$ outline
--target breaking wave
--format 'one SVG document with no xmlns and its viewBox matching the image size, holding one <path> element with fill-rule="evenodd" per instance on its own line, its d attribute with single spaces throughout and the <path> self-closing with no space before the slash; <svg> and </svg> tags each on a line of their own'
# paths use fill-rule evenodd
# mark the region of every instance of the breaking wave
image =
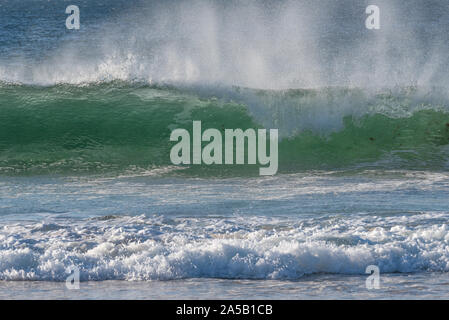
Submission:
<svg viewBox="0 0 449 320">
<path fill-rule="evenodd" d="M 280 129 L 279 162 L 280 172 L 295 172 L 299 170 L 341 168 L 356 166 L 441 170 L 448 166 L 449 127 L 448 101 L 442 91 L 421 91 L 415 87 L 390 90 L 370 90 L 339 88 L 277 90 L 258 90 L 238 87 L 162 86 L 125 82 L 109 82 L 83 85 L 58 85 L 49 87 L 3 84 L 0 93 L 0 174 L 19 174 L 112 172 L 171 166 L 169 155 L 173 143 L 169 141 L 170 132 L 177 127 L 192 131 L 192 120 L 202 120 L 203 130 L 207 128 L 276 128 Z M 249 173 L 258 171 L 251 166 L 223 168 L 232 171 Z M 205 171 L 219 174 L 223 169 L 218 166 Z M 193 165 L 187 172 L 198 173 Z"/>
<path fill-rule="evenodd" d="M 407 225 L 403 223 L 404 215 L 388 217 L 355 215 L 349 218 L 335 216 L 326 218 L 324 223 L 323 217 L 304 220 L 284 220 L 280 218 L 252 217 L 217 219 L 150 217 L 108 217 L 77 221 L 11 224 L 0 228 L 0 280 L 31 280 L 64 281 L 69 275 L 68 270 L 79 268 L 82 281 L 93 280 L 164 280 L 189 278 L 262 279 L 298 279 L 305 275 L 317 273 L 352 274 L 364 274 L 366 266 L 376 264 L 383 273 L 398 272 L 449 271 L 449 230 L 447 225 L 440 222 L 448 219 L 447 213 L 434 213 L 407 215 Z"/>
</svg>

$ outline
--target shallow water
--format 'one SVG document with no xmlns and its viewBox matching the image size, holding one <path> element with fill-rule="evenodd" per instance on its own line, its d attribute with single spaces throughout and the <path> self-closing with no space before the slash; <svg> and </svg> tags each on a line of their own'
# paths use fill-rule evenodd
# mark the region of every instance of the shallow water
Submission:
<svg viewBox="0 0 449 320">
<path fill-rule="evenodd" d="M 253 299 L 261 300 L 272 299 L 292 300 L 303 299 L 311 300 L 328 299 L 374 299 L 378 300 L 393 299 L 410 299 L 414 300 L 437 299 L 448 299 L 449 277 L 444 273 L 425 273 L 421 274 L 385 274 L 381 276 L 380 288 L 368 290 L 365 285 L 366 277 L 362 276 L 323 275 L 309 276 L 297 281 L 253 280 L 197 279 L 162 281 L 130 282 L 126 281 L 94 281 L 81 283 L 79 290 L 68 290 L 64 283 L 35 281 L 17 282 L 10 282 L 0 281 L 0 299 L 121 299 L 155 300 L 188 299 L 198 300 L 219 299 L 236 299 L 240 300 Z"/>
</svg>

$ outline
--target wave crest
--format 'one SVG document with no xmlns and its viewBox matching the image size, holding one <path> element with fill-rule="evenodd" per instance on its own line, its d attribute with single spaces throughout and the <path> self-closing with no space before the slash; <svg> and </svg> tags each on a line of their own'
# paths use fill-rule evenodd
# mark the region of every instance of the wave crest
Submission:
<svg viewBox="0 0 449 320">
<path fill-rule="evenodd" d="M 192 120 L 201 120 L 204 128 L 277 128 L 280 132 L 279 168 L 281 172 L 315 169 L 341 168 L 351 166 L 382 166 L 412 169 L 443 169 L 448 165 L 449 125 L 448 105 L 444 94 L 435 90 L 424 94 L 416 88 L 405 88 L 394 91 L 372 92 L 368 90 L 343 88 L 325 88 L 317 90 L 285 90 L 277 91 L 219 87 L 152 86 L 136 83 L 111 82 L 84 86 L 63 85 L 48 87 L 39 87 L 3 84 L 0 101 L 0 172 L 5 174 L 126 171 L 135 168 L 145 169 L 172 165 L 169 160 L 171 144 L 169 140 L 171 129 L 182 128 L 192 131 Z M 223 168 L 209 167 L 199 172 L 219 173 Z M 244 167 L 243 172 L 252 172 L 250 168 Z M 194 168 L 190 172 L 198 173 Z"/>
</svg>

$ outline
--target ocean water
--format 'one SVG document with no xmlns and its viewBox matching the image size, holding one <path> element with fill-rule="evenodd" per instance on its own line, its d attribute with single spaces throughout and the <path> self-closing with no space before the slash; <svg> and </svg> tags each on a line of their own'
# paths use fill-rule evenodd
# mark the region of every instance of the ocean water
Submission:
<svg viewBox="0 0 449 320">
<path fill-rule="evenodd" d="M 81 29 L 68 31 L 65 26 L 67 0 L 2 1 L 0 10 L 0 298 L 45 299 L 220 299 L 448 299 L 449 289 L 449 108 L 447 65 L 449 7 L 442 1 L 380 1 L 381 30 L 367 30 L 364 23 L 367 1 L 345 1 L 79 1 Z M 170 163 L 170 132 L 179 127 L 191 132 L 193 119 L 201 121 L 204 128 L 279 128 L 279 170 L 276 176 L 259 176 L 258 165 L 175 166 Z M 379 288 L 368 289 L 368 266 L 379 267 Z M 69 290 L 65 283 L 72 270 L 79 270 L 79 290 Z"/>
</svg>

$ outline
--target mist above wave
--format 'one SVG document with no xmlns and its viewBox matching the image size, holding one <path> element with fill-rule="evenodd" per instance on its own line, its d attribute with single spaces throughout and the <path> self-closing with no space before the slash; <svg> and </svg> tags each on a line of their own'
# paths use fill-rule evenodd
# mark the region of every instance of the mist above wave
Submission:
<svg viewBox="0 0 449 320">
<path fill-rule="evenodd" d="M 11 58 L 0 62 L 0 80 L 37 84 L 79 83 L 115 80 L 139 80 L 151 83 L 216 84 L 234 85 L 258 88 L 289 88 L 320 87 L 332 85 L 349 86 L 406 86 L 412 84 L 422 86 L 447 85 L 447 75 L 443 67 L 447 65 L 447 32 L 443 32 L 448 20 L 449 12 L 443 1 L 424 3 L 417 1 L 378 1 L 377 5 L 381 8 L 381 30 L 366 30 L 364 24 L 366 3 L 358 1 L 287 1 L 159 1 L 139 2 L 120 15 L 86 24 L 82 33 L 71 33 L 61 40 L 60 48 L 51 52 L 42 51 L 42 55 L 34 59 Z M 56 19 L 43 13 L 43 19 Z"/>
</svg>

